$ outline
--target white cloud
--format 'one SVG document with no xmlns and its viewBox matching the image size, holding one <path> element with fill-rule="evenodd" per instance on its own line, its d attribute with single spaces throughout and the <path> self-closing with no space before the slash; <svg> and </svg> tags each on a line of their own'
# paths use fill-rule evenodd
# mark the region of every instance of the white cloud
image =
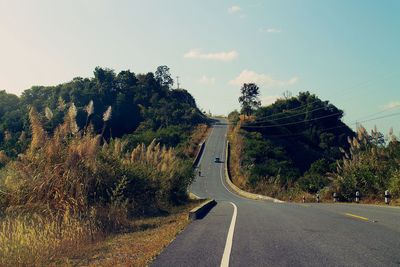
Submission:
<svg viewBox="0 0 400 267">
<path fill-rule="evenodd" d="M 184 54 L 184 58 L 193 59 L 202 59 L 209 60 L 226 61 L 230 61 L 236 59 L 238 55 L 238 53 L 234 50 L 227 52 L 223 52 L 205 53 L 203 52 L 199 49 L 191 49 L 191 50 Z"/>
<path fill-rule="evenodd" d="M 387 109 L 391 109 L 400 108 L 400 101 L 394 101 L 396 102 L 391 102 L 387 103 L 384 107 L 385 111 Z"/>
<path fill-rule="evenodd" d="M 271 77 L 270 75 L 266 74 L 260 74 L 253 71 L 247 70 L 243 70 L 238 76 L 229 82 L 229 84 L 234 85 L 241 86 L 245 83 L 255 83 L 258 85 L 268 87 L 278 87 L 287 86 L 295 84 L 299 81 L 299 77 L 295 76 L 294 76 L 288 80 L 278 80 Z"/>
<path fill-rule="evenodd" d="M 232 14 L 240 12 L 242 10 L 240 6 L 239 6 L 236 5 L 232 6 L 228 8 L 228 13 Z"/>
<path fill-rule="evenodd" d="M 272 104 L 278 99 L 282 97 L 280 96 L 273 95 L 271 96 L 267 96 L 261 97 L 261 102 L 263 106 L 267 106 Z"/>
<path fill-rule="evenodd" d="M 197 81 L 200 83 L 204 85 L 210 85 L 214 84 L 216 79 L 213 77 L 208 77 L 205 75 L 204 75 Z"/>
<path fill-rule="evenodd" d="M 283 32 L 279 29 L 275 28 L 261 28 L 260 30 L 261 32 L 274 33 L 280 33 Z"/>
</svg>

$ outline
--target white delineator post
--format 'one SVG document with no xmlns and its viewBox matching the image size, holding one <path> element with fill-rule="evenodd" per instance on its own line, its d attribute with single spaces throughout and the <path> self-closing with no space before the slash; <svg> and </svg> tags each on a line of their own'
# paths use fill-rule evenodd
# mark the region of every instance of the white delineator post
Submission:
<svg viewBox="0 0 400 267">
<path fill-rule="evenodd" d="M 388 206 L 390 202 L 390 194 L 389 190 L 386 190 L 385 193 L 385 202 Z"/>
</svg>

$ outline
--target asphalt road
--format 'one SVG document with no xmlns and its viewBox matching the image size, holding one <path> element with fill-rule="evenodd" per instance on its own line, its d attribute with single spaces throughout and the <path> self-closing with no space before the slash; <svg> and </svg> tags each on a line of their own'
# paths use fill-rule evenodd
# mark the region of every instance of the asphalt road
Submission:
<svg viewBox="0 0 400 267">
<path fill-rule="evenodd" d="M 204 219 L 194 221 L 157 257 L 151 266 L 312 266 L 400 266 L 400 208 L 352 204 L 278 203 L 245 199 L 229 191 L 223 180 L 224 164 L 213 162 L 216 156 L 224 160 L 227 129 L 225 121 L 221 120 L 213 129 L 208 139 L 200 165 L 202 176 L 197 178 L 190 190 L 200 197 L 214 198 L 218 203 Z"/>
</svg>

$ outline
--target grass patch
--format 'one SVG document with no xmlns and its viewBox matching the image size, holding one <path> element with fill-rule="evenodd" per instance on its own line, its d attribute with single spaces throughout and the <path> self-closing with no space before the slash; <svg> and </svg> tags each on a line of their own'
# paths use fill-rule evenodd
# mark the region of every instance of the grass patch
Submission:
<svg viewBox="0 0 400 267">
<path fill-rule="evenodd" d="M 102 238 L 102 234 L 89 220 L 85 221 L 79 220 L 67 213 L 57 219 L 47 218 L 37 215 L 10 217 L 4 218 L 0 223 L 0 266 L 40 266 L 44 265 L 50 260 L 77 251 L 93 242 Z"/>
<path fill-rule="evenodd" d="M 33 107 L 29 115 L 32 131 L 31 143 L 27 151 L 16 159 L 6 162 L 6 166 L 0 170 L 0 266 L 46 266 L 61 258 L 69 259 L 71 255 L 79 253 L 104 238 L 124 232 L 139 231 L 160 227 L 157 223 L 137 223 L 138 218 L 147 218 L 180 212 L 188 202 L 187 189 L 194 177 L 191 159 L 179 156 L 176 148 L 163 146 L 154 140 L 149 145 L 141 144 L 128 151 L 124 150 L 124 142 L 119 139 L 104 140 L 103 134 L 97 136 L 91 129 L 91 125 L 79 130 L 76 122 L 77 110 L 72 102 L 63 124 L 59 125 L 53 134 L 46 132 L 42 122 L 42 117 Z M 111 115 L 111 107 L 104 115 L 104 130 Z M 68 261 L 63 262 L 54 264 L 71 265 Z M 90 108 L 88 114 L 88 123 L 90 116 Z M 170 227 L 180 227 L 174 224 Z"/>
<path fill-rule="evenodd" d="M 194 207 L 199 205 L 200 201 L 193 201 L 184 206 L 174 208 L 169 215 L 165 216 L 146 218 L 131 221 L 132 230 L 126 233 L 111 235 L 104 239 L 90 246 L 87 246 L 79 250 L 73 250 L 70 254 L 59 259 L 51 262 L 50 265 L 72 266 L 148 266 L 162 250 L 171 243 L 180 232 L 189 224 L 188 217 L 188 211 Z"/>
</svg>

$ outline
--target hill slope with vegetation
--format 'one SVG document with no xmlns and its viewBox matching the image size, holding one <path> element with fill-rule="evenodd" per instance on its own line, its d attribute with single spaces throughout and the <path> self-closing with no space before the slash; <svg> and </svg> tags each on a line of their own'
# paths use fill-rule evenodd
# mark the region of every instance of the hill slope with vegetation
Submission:
<svg viewBox="0 0 400 267">
<path fill-rule="evenodd" d="M 323 197 L 330 198 L 333 192 L 338 192 L 342 200 L 351 200 L 356 190 L 371 198 L 378 198 L 386 189 L 391 188 L 396 196 L 398 192 L 398 185 L 399 158 L 397 154 L 400 148 L 399 143 L 393 134 L 385 141 L 382 134 L 375 130 L 371 134 L 367 133 L 363 127 L 359 126 L 358 133 L 354 133 L 347 125 L 342 122 L 343 112 L 328 101 L 322 101 L 316 96 L 308 92 L 304 92 L 295 97 L 288 97 L 279 99 L 270 106 L 254 108 L 250 116 L 245 116 L 236 111 L 229 114 L 229 119 L 233 125 L 230 132 L 230 140 L 232 144 L 232 162 L 231 169 L 236 183 L 247 190 L 276 197 L 298 199 L 304 195 L 320 193 Z M 380 142 L 376 141 L 376 136 L 380 136 Z M 365 145 L 354 146 L 355 142 Z M 383 169 L 388 171 L 383 174 Z"/>
<path fill-rule="evenodd" d="M 89 119 L 95 133 L 103 133 L 104 138 L 119 137 L 134 133 L 137 135 L 141 133 L 148 143 L 152 141 L 151 137 L 159 137 L 145 132 L 147 131 L 156 132 L 163 129 L 159 134 L 164 136 L 162 142 L 174 147 L 182 141 L 180 134 L 186 132 L 192 127 L 207 120 L 201 111 L 197 107 L 194 99 L 185 89 L 171 89 L 173 82 L 169 72 L 169 68 L 165 66 L 160 66 L 155 73 L 150 72 L 146 74 L 136 74 L 128 70 L 116 74 L 113 70 L 99 67 L 95 69 L 93 78 L 74 78 L 72 81 L 55 86 L 36 86 L 24 91 L 20 97 L 0 91 L 0 148 L 9 156 L 14 157 L 27 148 L 31 134 L 28 116 L 30 107 L 34 107 L 42 117 L 51 115 L 51 120 L 46 120 L 43 126 L 45 130 L 52 132 L 58 125 L 62 123 L 68 109 L 68 104 L 73 102 L 76 107 L 77 111 L 76 121 L 79 128 L 85 127 Z M 103 123 L 103 114 L 110 106 L 112 110 L 112 116 L 105 129 Z M 86 108 L 92 100 L 92 109 L 88 119 Z M 132 147 L 141 142 L 140 137 L 130 139 L 137 142 Z"/>
<path fill-rule="evenodd" d="M 206 134 L 208 119 L 199 111 L 192 96 L 185 90 L 171 89 L 172 83 L 167 67 L 158 67 L 155 74 L 136 75 L 129 71 L 123 71 L 116 75 L 113 70 L 96 68 L 94 78 L 88 79 L 76 78 L 70 82 L 52 87 L 34 87 L 25 91 L 20 97 L 0 92 L 0 130 L 1 136 L 0 165 L 0 265 L 45 265 L 82 247 L 111 233 L 131 231 L 135 226 L 132 220 L 150 216 L 164 216 L 173 211 L 185 209 L 188 202 L 187 189 L 194 177 L 192 164 L 196 146 Z"/>
</svg>

